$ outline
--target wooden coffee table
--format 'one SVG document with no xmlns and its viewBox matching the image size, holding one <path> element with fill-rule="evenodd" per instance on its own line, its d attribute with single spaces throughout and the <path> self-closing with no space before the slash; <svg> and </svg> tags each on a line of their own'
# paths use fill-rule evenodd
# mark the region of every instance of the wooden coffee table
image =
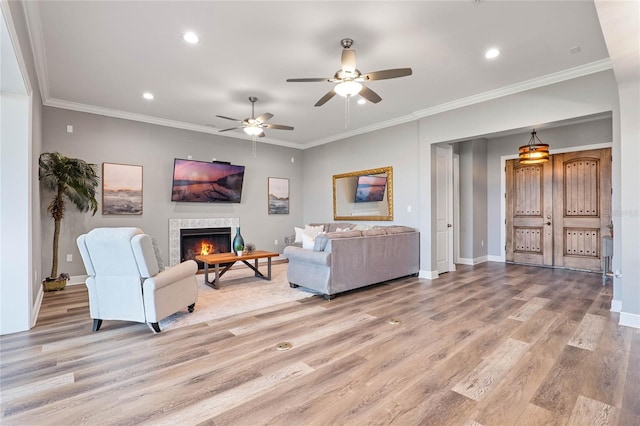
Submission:
<svg viewBox="0 0 640 426">
<path fill-rule="evenodd" d="M 219 289 L 219 279 L 226 272 L 238 261 L 241 261 L 255 272 L 255 276 L 267 280 L 271 280 L 271 258 L 279 256 L 279 253 L 264 251 L 260 250 L 256 250 L 249 254 L 244 254 L 240 257 L 234 253 L 219 253 L 207 255 L 197 255 L 195 259 L 204 263 L 204 283 L 215 289 Z M 258 259 L 267 258 L 267 276 L 263 275 L 258 269 Z M 209 281 L 209 265 L 214 265 L 215 276 L 213 281 Z M 254 266 L 247 261 L 254 260 Z M 221 263 L 224 267 L 221 271 L 220 268 Z"/>
</svg>

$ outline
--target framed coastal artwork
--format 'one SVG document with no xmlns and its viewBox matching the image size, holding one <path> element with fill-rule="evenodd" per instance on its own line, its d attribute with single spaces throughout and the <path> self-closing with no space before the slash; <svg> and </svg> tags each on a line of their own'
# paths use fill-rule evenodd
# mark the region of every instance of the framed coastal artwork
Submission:
<svg viewBox="0 0 640 426">
<path fill-rule="evenodd" d="M 103 163 L 102 168 L 102 211 L 103 215 L 141 215 L 143 202 L 143 166 L 111 163 Z"/>
<path fill-rule="evenodd" d="M 289 214 L 289 179 L 284 178 L 268 177 L 268 214 Z"/>
</svg>

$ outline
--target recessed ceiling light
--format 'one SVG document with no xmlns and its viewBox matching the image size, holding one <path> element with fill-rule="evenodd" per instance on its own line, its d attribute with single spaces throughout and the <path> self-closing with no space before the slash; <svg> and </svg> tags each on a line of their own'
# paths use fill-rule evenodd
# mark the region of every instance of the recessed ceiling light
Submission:
<svg viewBox="0 0 640 426">
<path fill-rule="evenodd" d="M 146 92 L 142 94 L 143 98 L 148 100 L 152 100 L 154 99 L 154 95 L 153 94 L 149 92 Z"/>
<path fill-rule="evenodd" d="M 492 48 L 488 50 L 487 50 L 485 54 L 485 58 L 490 59 L 496 58 L 496 57 L 500 55 L 500 51 L 496 48 Z"/>
<path fill-rule="evenodd" d="M 185 34 L 184 32 L 183 39 L 187 42 L 193 44 L 195 44 L 199 42 L 199 38 L 198 37 L 195 33 L 191 32 L 186 32 Z"/>
<path fill-rule="evenodd" d="M 366 104 L 366 100 L 363 98 L 359 98 L 361 99 L 358 99 L 357 103 L 360 105 L 362 105 Z"/>
</svg>

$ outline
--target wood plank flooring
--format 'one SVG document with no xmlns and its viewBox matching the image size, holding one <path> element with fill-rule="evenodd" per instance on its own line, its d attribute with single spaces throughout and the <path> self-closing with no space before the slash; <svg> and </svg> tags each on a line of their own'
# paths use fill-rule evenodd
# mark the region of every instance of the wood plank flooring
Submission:
<svg viewBox="0 0 640 426">
<path fill-rule="evenodd" d="M 618 326 L 618 314 L 610 312 L 611 286 L 602 287 L 599 274 L 490 263 L 461 267 L 432 281 L 409 277 L 340 296 L 330 301 L 316 296 L 231 317 L 153 334 L 145 324 L 105 320 L 99 333 L 92 333 L 85 286 L 75 286 L 45 296 L 37 324 L 31 331 L 0 337 L 0 425 L 389 425 L 640 425 L 640 330 Z M 294 347 L 287 352 L 275 349 L 279 342 L 290 342 Z"/>
</svg>

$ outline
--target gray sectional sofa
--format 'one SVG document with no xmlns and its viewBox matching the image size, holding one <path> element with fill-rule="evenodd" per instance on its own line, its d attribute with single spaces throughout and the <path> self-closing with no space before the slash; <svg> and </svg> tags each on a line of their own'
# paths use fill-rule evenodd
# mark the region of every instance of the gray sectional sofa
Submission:
<svg viewBox="0 0 640 426">
<path fill-rule="evenodd" d="M 401 277 L 418 274 L 419 270 L 419 234 L 415 229 L 403 226 L 377 226 L 363 231 L 355 229 L 339 232 L 327 232 L 316 237 L 313 250 L 291 245 L 285 248 L 283 254 L 288 260 L 287 278 L 293 288 L 299 286 L 319 292 L 327 299 L 333 298 L 336 294 Z"/>
</svg>

